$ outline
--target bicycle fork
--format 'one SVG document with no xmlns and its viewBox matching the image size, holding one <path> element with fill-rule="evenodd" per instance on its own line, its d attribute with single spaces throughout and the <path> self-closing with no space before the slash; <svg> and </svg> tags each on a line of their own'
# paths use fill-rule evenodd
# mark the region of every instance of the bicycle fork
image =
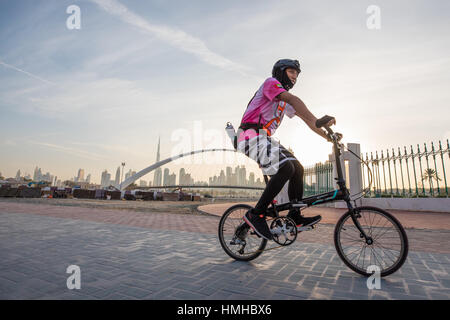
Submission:
<svg viewBox="0 0 450 320">
<path fill-rule="evenodd" d="M 362 227 L 358 220 L 361 216 L 355 207 L 354 209 L 350 202 L 349 200 L 347 203 L 347 205 L 350 211 L 350 215 L 353 222 L 356 227 L 360 233 L 360 237 L 361 239 L 364 238 L 367 245 L 371 245 L 373 244 L 373 240 L 372 237 L 368 236 Z"/>
</svg>

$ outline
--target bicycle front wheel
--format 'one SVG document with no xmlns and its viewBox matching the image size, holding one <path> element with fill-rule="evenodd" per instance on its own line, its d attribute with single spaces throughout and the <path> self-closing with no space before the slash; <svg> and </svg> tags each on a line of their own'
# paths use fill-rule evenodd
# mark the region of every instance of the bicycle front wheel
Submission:
<svg viewBox="0 0 450 320">
<path fill-rule="evenodd" d="M 225 211 L 219 223 L 218 232 L 219 240 L 222 247 L 228 255 L 236 260 L 243 261 L 249 261 L 258 257 L 263 251 L 267 243 L 267 240 L 259 237 L 244 222 L 243 217 L 248 210 L 252 208 L 251 206 L 243 204 L 239 204 L 231 207 Z"/>
<path fill-rule="evenodd" d="M 334 235 L 334 240 L 336 249 L 340 257 L 347 266 L 354 271 L 365 276 L 373 275 L 373 271 L 379 271 L 382 277 L 392 274 L 402 266 L 406 259 L 408 252 L 408 241 L 406 233 L 399 221 L 389 213 L 381 209 L 373 207 L 359 207 L 354 209 L 357 214 L 357 220 L 368 237 L 372 238 L 372 242 L 367 243 L 362 234 L 354 224 L 350 211 L 344 214 L 336 224 Z"/>
</svg>

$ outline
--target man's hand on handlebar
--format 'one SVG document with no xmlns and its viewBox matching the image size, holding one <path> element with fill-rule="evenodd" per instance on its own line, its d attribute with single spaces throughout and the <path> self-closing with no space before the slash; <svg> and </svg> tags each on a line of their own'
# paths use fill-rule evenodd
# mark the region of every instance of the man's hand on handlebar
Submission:
<svg viewBox="0 0 450 320">
<path fill-rule="evenodd" d="M 325 127 L 329 127 L 334 124 L 336 124 L 336 119 L 333 117 L 326 115 L 325 116 L 321 118 L 316 120 L 316 127 L 318 128 Z"/>
<path fill-rule="evenodd" d="M 324 126 L 329 127 L 336 124 L 336 120 L 334 117 L 333 119 L 327 122 Z"/>
<path fill-rule="evenodd" d="M 333 138 L 332 140 L 331 135 L 333 132 L 329 127 L 336 123 L 336 119 L 333 117 L 326 115 L 325 116 L 321 118 L 316 120 L 316 127 L 319 128 L 323 128 L 323 126 L 326 130 L 326 132 L 322 132 L 325 134 L 322 136 L 326 137 L 327 141 L 332 142 L 333 142 Z"/>
</svg>

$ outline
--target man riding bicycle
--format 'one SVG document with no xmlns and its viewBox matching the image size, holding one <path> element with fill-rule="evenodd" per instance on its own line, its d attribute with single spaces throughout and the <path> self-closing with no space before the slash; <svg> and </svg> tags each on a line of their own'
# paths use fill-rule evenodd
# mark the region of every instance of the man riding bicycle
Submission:
<svg viewBox="0 0 450 320">
<path fill-rule="evenodd" d="M 326 133 L 321 129 L 316 127 L 317 118 L 311 113 L 301 99 L 287 92 L 295 85 L 298 76 L 301 71 L 298 60 L 283 59 L 276 62 L 272 71 L 272 76 L 264 81 L 249 103 L 241 121 L 237 137 L 237 149 L 258 162 L 264 174 L 270 175 L 271 177 L 256 206 L 245 214 L 243 219 L 258 235 L 268 240 L 272 240 L 272 235 L 266 222 L 266 209 L 288 180 L 288 195 L 290 201 L 301 201 L 303 197 L 303 182 L 304 168 L 294 155 L 271 137 L 279 126 L 285 113 L 291 118 L 298 116 L 308 125 L 311 130 L 328 140 Z M 321 220 L 321 216 L 307 217 L 302 216 L 299 208 L 292 208 L 287 216 L 295 221 L 297 228 L 314 225 Z M 276 160 L 272 157 L 268 164 L 261 160 L 269 154 L 276 155 Z M 327 122 L 326 127 L 336 123 L 333 117 L 326 116 Z"/>
</svg>

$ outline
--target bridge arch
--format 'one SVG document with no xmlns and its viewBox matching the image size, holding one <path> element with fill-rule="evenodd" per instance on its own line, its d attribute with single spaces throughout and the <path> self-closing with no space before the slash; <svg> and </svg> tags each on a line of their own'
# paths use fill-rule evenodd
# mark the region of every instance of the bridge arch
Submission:
<svg viewBox="0 0 450 320">
<path fill-rule="evenodd" d="M 215 148 L 213 149 L 204 149 L 185 153 L 172 157 L 162 160 L 151 165 L 138 172 L 134 175 L 126 179 L 118 186 L 121 191 L 130 185 L 143 176 L 156 169 L 162 166 L 175 160 L 183 157 L 200 153 L 209 152 L 221 151 L 232 152 L 238 152 L 234 149 Z"/>
</svg>

